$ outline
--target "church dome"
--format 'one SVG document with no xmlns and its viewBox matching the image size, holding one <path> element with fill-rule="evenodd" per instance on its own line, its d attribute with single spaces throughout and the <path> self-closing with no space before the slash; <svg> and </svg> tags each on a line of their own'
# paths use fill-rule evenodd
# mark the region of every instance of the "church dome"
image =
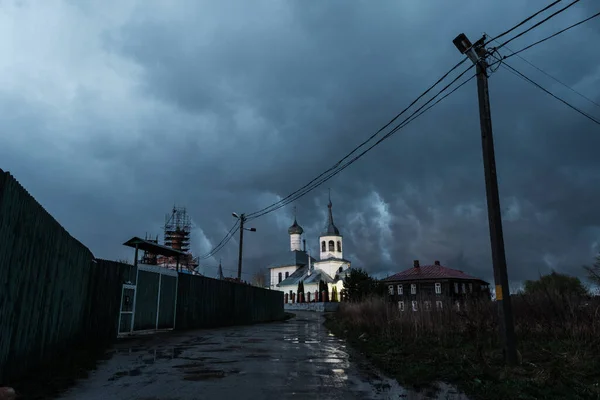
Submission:
<svg viewBox="0 0 600 400">
<path fill-rule="evenodd" d="M 300 234 L 300 236 L 303 232 L 303 229 L 297 222 L 295 218 L 293 224 L 288 230 L 288 232 L 290 235 L 295 234 Z"/>
</svg>

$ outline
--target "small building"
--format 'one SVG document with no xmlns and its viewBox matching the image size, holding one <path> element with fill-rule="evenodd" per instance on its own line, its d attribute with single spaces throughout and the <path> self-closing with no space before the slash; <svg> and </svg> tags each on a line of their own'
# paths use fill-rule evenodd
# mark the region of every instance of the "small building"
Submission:
<svg viewBox="0 0 600 400">
<path fill-rule="evenodd" d="M 435 261 L 433 265 L 420 265 L 419 260 L 415 260 L 413 267 L 393 275 L 383 280 L 387 287 L 389 299 L 397 304 L 401 311 L 410 310 L 414 311 L 435 309 L 440 310 L 450 305 L 460 309 L 468 300 L 481 299 L 491 300 L 489 283 L 481 279 L 468 275 L 462 271 L 442 266 L 439 261 Z"/>
</svg>

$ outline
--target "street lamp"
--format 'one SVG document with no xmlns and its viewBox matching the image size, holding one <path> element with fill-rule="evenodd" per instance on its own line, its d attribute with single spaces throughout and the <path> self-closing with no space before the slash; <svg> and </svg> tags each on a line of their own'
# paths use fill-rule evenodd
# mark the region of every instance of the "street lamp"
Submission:
<svg viewBox="0 0 600 400">
<path fill-rule="evenodd" d="M 232 216 L 240 220 L 240 233 L 239 248 L 238 271 L 238 280 L 241 281 L 242 262 L 243 244 L 243 233 L 245 229 L 252 232 L 256 232 L 256 228 L 245 228 L 244 225 L 246 218 L 245 214 L 239 215 L 233 211 Z"/>
</svg>

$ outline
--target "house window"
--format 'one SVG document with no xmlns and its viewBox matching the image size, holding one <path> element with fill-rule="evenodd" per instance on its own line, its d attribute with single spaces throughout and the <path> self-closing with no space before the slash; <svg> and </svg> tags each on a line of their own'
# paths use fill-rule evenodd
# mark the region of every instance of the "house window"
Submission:
<svg viewBox="0 0 600 400">
<path fill-rule="evenodd" d="M 337 241 L 337 251 L 340 252 L 342 251 L 341 246 L 341 242 L 339 241 Z"/>
<path fill-rule="evenodd" d="M 400 301 L 398 302 L 399 310 L 403 312 L 404 310 L 405 312 L 404 301 Z"/>
<path fill-rule="evenodd" d="M 472 293 L 473 291 L 473 284 L 471 283 L 469 283 L 469 292 Z"/>
<path fill-rule="evenodd" d="M 426 311 L 430 311 L 431 309 L 431 301 L 425 301 L 424 303 L 425 309 Z"/>
<path fill-rule="evenodd" d="M 392 295 L 394 294 L 393 285 L 389 285 L 388 290 L 389 290 L 389 294 Z"/>
<path fill-rule="evenodd" d="M 458 283 L 454 283 L 454 289 L 455 293 L 459 293 L 459 287 Z"/>
<path fill-rule="evenodd" d="M 286 280 L 289 276 L 289 271 L 286 271 L 285 274 L 285 275 Z"/>
<path fill-rule="evenodd" d="M 417 301 L 412 301 L 412 309 L 413 311 L 417 311 Z"/>
<path fill-rule="evenodd" d="M 460 311 L 460 302 L 458 301 L 457 300 L 455 304 L 457 311 Z"/>
<path fill-rule="evenodd" d="M 281 283 L 282 281 L 282 274 L 280 271 L 278 274 L 278 283 Z"/>
<path fill-rule="evenodd" d="M 442 293 L 441 288 L 441 283 L 435 283 L 435 292 L 436 294 L 440 294 Z"/>
<path fill-rule="evenodd" d="M 398 295 L 403 295 L 403 285 L 401 284 L 397 286 Z"/>
<path fill-rule="evenodd" d="M 333 240 L 329 241 L 328 247 L 330 252 L 334 252 L 335 250 L 335 244 Z"/>
<path fill-rule="evenodd" d="M 326 242 L 324 241 L 322 241 L 321 246 L 321 251 L 324 252 L 326 251 Z"/>
<path fill-rule="evenodd" d="M 436 309 L 438 310 L 442 310 L 442 301 L 438 301 L 440 300 L 436 301 Z"/>
<path fill-rule="evenodd" d="M 415 284 L 411 284 L 411 294 L 416 294 L 417 292 L 417 285 Z"/>
<path fill-rule="evenodd" d="M 462 293 L 466 293 L 466 284 L 464 283 L 462 283 Z"/>
</svg>

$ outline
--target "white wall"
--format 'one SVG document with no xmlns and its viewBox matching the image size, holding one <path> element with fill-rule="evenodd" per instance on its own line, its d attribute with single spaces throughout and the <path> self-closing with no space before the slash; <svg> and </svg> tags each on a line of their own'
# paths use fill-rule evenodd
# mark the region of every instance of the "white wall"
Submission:
<svg viewBox="0 0 600 400">
<path fill-rule="evenodd" d="M 293 234 L 291 235 L 290 236 L 290 250 L 293 251 L 298 251 L 302 250 L 301 245 L 301 235 L 299 234 Z"/>
<path fill-rule="evenodd" d="M 314 264 L 315 269 L 319 269 L 323 271 L 332 278 L 335 278 L 336 273 L 337 274 L 340 267 L 343 267 L 343 271 L 349 268 L 349 263 L 338 261 L 329 261 L 319 261 Z"/>
<path fill-rule="evenodd" d="M 341 236 L 321 236 L 319 240 L 319 245 L 318 243 L 320 254 L 320 260 L 324 260 L 328 258 L 343 258 L 343 253 L 344 247 L 343 241 Z M 329 241 L 333 241 L 335 245 L 334 252 L 329 251 Z M 340 242 L 342 251 L 337 252 L 337 244 L 338 240 Z M 322 242 L 325 241 L 325 252 L 322 251 Z"/>
<path fill-rule="evenodd" d="M 282 281 L 285 280 L 285 276 L 287 271 L 291 275 L 296 271 L 297 267 L 292 265 L 293 266 L 284 266 L 270 269 L 270 281 L 269 285 L 271 289 L 283 291 L 275 285 L 279 284 L 278 275 L 281 271 L 282 275 Z"/>
</svg>

